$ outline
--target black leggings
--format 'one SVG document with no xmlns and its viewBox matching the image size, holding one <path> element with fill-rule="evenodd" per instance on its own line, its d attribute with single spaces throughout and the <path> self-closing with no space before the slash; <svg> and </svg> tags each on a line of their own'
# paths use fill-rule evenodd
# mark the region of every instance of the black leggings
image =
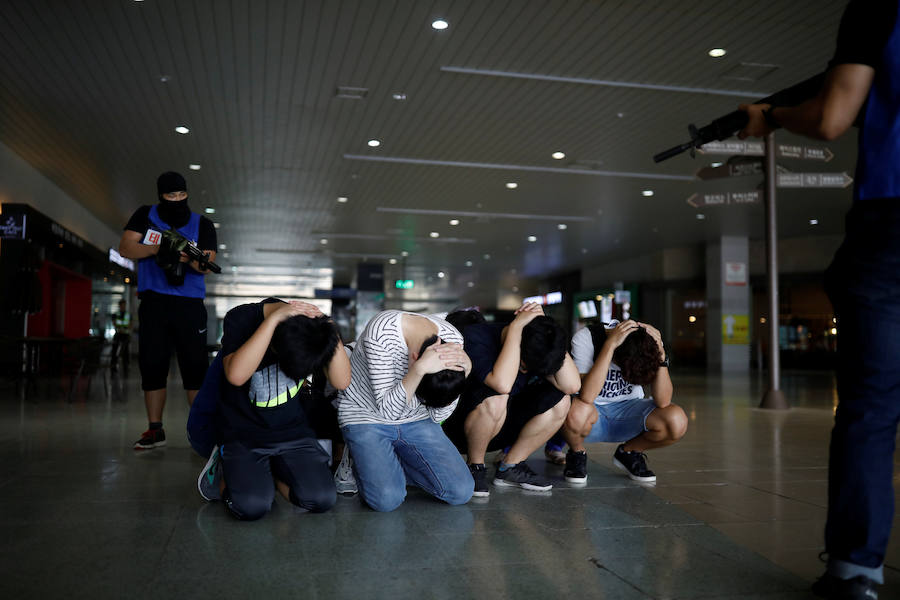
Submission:
<svg viewBox="0 0 900 600">
<path fill-rule="evenodd" d="M 226 507 L 232 515 L 241 520 L 256 520 L 265 515 L 270 509 L 274 499 L 273 477 L 289 486 L 291 503 L 313 512 L 324 512 L 332 508 L 336 501 L 336 492 L 332 474 L 328 466 L 329 457 L 314 438 L 303 438 L 298 440 L 254 446 L 241 442 L 226 442 L 222 446 L 223 474 L 226 486 L 223 498 Z"/>
</svg>

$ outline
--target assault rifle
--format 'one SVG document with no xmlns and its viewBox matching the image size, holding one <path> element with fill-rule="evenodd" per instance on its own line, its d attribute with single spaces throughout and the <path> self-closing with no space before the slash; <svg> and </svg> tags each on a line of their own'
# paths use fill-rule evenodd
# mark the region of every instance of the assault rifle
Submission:
<svg viewBox="0 0 900 600">
<path fill-rule="evenodd" d="M 181 252 L 185 253 L 188 257 L 190 261 L 197 261 L 199 268 L 203 270 L 208 270 L 217 274 L 221 273 L 221 267 L 209 260 L 208 256 L 202 251 L 198 247 L 195 242 L 189 240 L 183 236 L 175 229 L 172 228 L 162 233 L 162 249 L 166 249 L 167 253 L 180 257 Z"/>
<path fill-rule="evenodd" d="M 689 150 L 693 158 L 695 149 L 711 141 L 720 141 L 731 137 L 745 127 L 748 122 L 747 112 L 740 110 L 736 110 L 716 119 L 709 124 L 699 129 L 693 123 L 688 126 L 690 141 L 684 143 L 657 154 L 652 159 L 657 163 Z M 815 96 L 822 88 L 825 78 L 824 72 L 755 102 L 753 104 L 769 104 L 773 106 L 795 106 Z"/>
</svg>

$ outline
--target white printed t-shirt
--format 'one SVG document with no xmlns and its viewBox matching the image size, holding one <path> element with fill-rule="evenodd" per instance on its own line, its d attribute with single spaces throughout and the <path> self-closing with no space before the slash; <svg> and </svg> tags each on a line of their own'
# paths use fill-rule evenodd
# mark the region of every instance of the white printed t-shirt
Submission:
<svg viewBox="0 0 900 600">
<path fill-rule="evenodd" d="M 599 406 L 628 400 L 641 399 L 645 397 L 642 386 L 625 381 L 621 373 L 621 368 L 611 361 L 604 385 L 599 395 L 594 399 L 594 403 Z M 576 332 L 572 339 L 572 349 L 571 353 L 575 364 L 580 374 L 586 374 L 590 372 L 594 362 L 594 346 L 590 330 L 586 327 Z M 618 323 L 612 322 L 613 327 Z"/>
</svg>

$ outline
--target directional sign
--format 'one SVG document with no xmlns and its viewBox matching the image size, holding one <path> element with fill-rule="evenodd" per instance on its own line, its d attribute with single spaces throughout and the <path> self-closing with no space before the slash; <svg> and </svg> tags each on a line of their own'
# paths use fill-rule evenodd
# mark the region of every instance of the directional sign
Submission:
<svg viewBox="0 0 900 600">
<path fill-rule="evenodd" d="M 759 175 L 763 173 L 763 163 L 761 159 L 740 157 L 732 157 L 727 163 L 716 167 L 708 166 L 699 169 L 696 173 L 696 177 L 702 180 L 706 180 L 753 175 Z"/>
<path fill-rule="evenodd" d="M 758 190 L 753 191 L 712 193 L 694 194 L 687 199 L 687 203 L 695 208 L 711 206 L 738 205 L 745 204 L 755 204 L 761 201 L 762 197 L 762 193 Z"/>
<path fill-rule="evenodd" d="M 700 146 L 697 151 L 703 154 L 729 154 L 745 156 L 764 156 L 764 143 L 753 141 L 714 141 Z M 830 162 L 835 155 L 827 148 L 782 144 L 777 144 L 777 154 L 778 158 L 792 158 Z"/>
<path fill-rule="evenodd" d="M 847 188 L 854 180 L 844 172 L 839 173 L 778 173 L 777 180 L 777 186 L 781 188 Z"/>
</svg>

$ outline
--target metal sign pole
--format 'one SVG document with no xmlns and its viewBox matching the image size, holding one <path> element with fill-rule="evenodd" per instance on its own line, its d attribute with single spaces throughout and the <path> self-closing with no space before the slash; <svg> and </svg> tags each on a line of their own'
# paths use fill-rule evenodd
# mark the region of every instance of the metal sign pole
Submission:
<svg viewBox="0 0 900 600">
<path fill-rule="evenodd" d="M 769 350 L 768 362 L 769 376 L 769 387 L 761 401 L 760 408 L 788 410 L 790 407 L 780 387 L 779 309 L 778 294 L 777 229 L 776 198 L 777 176 L 775 160 L 776 154 L 775 135 L 773 131 L 765 137 L 765 171 L 766 185 L 765 194 L 767 271 L 768 293 L 768 312 Z"/>
</svg>

